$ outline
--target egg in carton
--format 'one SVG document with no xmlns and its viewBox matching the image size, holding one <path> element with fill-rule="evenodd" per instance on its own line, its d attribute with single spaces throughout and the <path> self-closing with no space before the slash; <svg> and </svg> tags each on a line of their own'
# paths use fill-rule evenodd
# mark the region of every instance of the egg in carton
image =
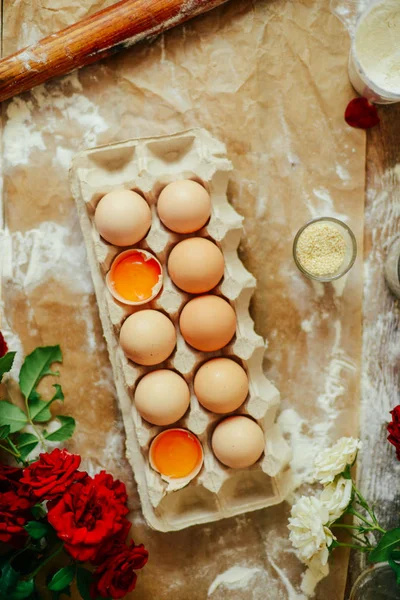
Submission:
<svg viewBox="0 0 400 600">
<path fill-rule="evenodd" d="M 266 343 L 255 333 L 253 322 L 249 314 L 249 303 L 257 281 L 244 267 L 237 254 L 242 231 L 242 218 L 227 201 L 227 187 L 232 165 L 227 158 L 225 146 L 203 129 L 194 129 L 168 136 L 136 139 L 84 151 L 74 158 L 70 174 L 71 186 L 76 202 L 94 284 L 101 319 L 108 348 L 126 432 L 126 452 L 136 478 L 144 515 L 150 525 L 160 531 L 178 530 L 196 524 L 214 521 L 282 502 L 294 486 L 288 464 L 292 454 L 275 420 L 280 401 L 279 392 L 263 374 L 262 363 Z M 183 306 L 194 296 L 177 289 L 165 269 L 170 251 L 181 240 L 192 235 L 181 235 L 167 230 L 160 221 L 156 208 L 158 196 L 167 184 L 180 179 L 191 179 L 203 185 L 210 193 L 212 204 L 211 218 L 204 228 L 193 235 L 210 239 L 218 245 L 224 255 L 225 269 L 221 283 L 211 292 L 228 300 L 236 312 L 237 322 L 236 334 L 230 344 L 216 352 L 199 352 L 186 343 L 179 330 L 179 316 Z M 151 303 L 136 307 L 120 304 L 110 293 L 105 282 L 105 277 L 115 256 L 125 249 L 111 245 L 101 238 L 94 224 L 94 214 L 97 203 L 107 193 L 116 189 L 134 190 L 145 198 L 152 210 L 152 224 L 146 238 L 134 246 L 152 252 L 164 267 L 164 280 L 162 292 Z M 149 465 L 149 446 L 155 436 L 165 428 L 154 426 L 142 419 L 135 407 L 133 398 L 136 385 L 147 372 L 162 368 L 172 369 L 182 375 L 191 390 L 190 407 L 184 417 L 172 426 L 188 429 L 196 435 L 203 446 L 204 462 L 200 474 L 188 483 L 180 481 L 166 481 Z M 211 435 L 222 416 L 210 412 L 201 406 L 193 391 L 194 374 L 203 363 L 216 356 L 230 357 L 243 366 L 249 378 L 249 393 L 245 403 L 234 413 L 251 416 L 262 428 L 265 436 L 264 454 L 254 466 L 244 469 L 232 469 L 220 464 L 211 450 Z M 143 308 L 153 308 L 169 316 L 176 328 L 177 340 L 176 350 L 165 362 L 153 367 L 140 366 L 127 359 L 119 344 L 119 333 L 123 322 L 130 314 Z"/>
</svg>

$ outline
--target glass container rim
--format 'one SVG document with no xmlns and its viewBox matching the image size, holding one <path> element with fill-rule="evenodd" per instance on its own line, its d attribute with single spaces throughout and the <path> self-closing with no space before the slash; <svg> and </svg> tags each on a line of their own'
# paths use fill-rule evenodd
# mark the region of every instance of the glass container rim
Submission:
<svg viewBox="0 0 400 600">
<path fill-rule="evenodd" d="M 305 223 L 298 231 L 294 239 L 292 248 L 294 261 L 299 270 L 309 279 L 323 283 L 328 283 L 339 279 L 349 272 L 355 262 L 357 255 L 357 242 L 354 234 L 350 227 L 344 222 L 334 217 L 321 217 L 315 218 Z M 297 257 L 297 247 L 298 241 L 302 233 L 312 224 L 326 221 L 333 222 L 345 229 L 351 239 L 352 247 L 352 256 L 346 268 L 335 275 L 330 277 L 317 276 L 312 274 L 303 267 Z M 400 262 L 399 267 L 400 269 Z"/>
</svg>

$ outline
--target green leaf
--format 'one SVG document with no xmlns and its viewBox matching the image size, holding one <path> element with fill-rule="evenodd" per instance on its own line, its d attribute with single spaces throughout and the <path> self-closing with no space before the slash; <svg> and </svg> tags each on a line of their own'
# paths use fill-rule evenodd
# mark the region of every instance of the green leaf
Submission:
<svg viewBox="0 0 400 600">
<path fill-rule="evenodd" d="M 351 466 L 349 465 L 348 464 L 342 474 L 342 477 L 345 479 L 350 480 L 352 478 L 351 475 Z"/>
<path fill-rule="evenodd" d="M 23 411 L 19 408 L 8 401 L 4 400 L 0 402 L 0 426 L 9 425 L 10 427 L 10 434 L 20 430 L 25 426 L 28 421 L 27 417 Z"/>
<path fill-rule="evenodd" d="M 0 358 L 0 382 L 2 379 L 3 375 L 11 370 L 14 360 L 16 353 L 17 352 L 7 352 L 4 356 Z"/>
<path fill-rule="evenodd" d="M 396 561 L 400 561 L 400 550 L 394 550 L 391 554 L 391 558 Z"/>
<path fill-rule="evenodd" d="M 26 357 L 21 369 L 19 377 L 19 383 L 21 391 L 26 399 L 28 399 L 37 386 L 41 379 L 47 375 L 59 375 L 59 373 L 51 370 L 51 365 L 55 362 L 62 362 L 62 353 L 59 345 L 55 346 L 39 347 Z"/>
<path fill-rule="evenodd" d="M 394 550 L 398 549 L 400 545 L 400 528 L 396 528 L 385 533 L 380 540 L 377 546 L 371 552 L 369 555 L 368 560 L 373 563 L 380 562 L 386 562 L 389 558 Z"/>
<path fill-rule="evenodd" d="M 0 597 L 5 599 L 9 597 L 9 593 L 15 586 L 19 578 L 19 572 L 15 571 L 9 562 L 2 566 L 0 581 Z"/>
<path fill-rule="evenodd" d="M 35 580 L 31 579 L 26 581 L 22 580 L 18 581 L 10 597 L 10 600 L 22 600 L 29 597 L 34 592 L 35 586 L 34 581 Z"/>
<path fill-rule="evenodd" d="M 52 385 L 55 389 L 56 390 L 54 395 L 50 402 L 54 402 L 56 400 L 64 401 L 64 393 L 63 393 L 61 385 L 57 384 Z"/>
<path fill-rule="evenodd" d="M 60 591 L 52 591 L 52 599 L 54 600 L 58 600 L 64 595 L 71 597 L 71 587 L 69 586 Z"/>
<path fill-rule="evenodd" d="M 31 511 L 34 517 L 38 520 L 42 518 L 47 514 L 44 508 L 41 504 L 36 504 L 36 505 L 32 507 Z"/>
<path fill-rule="evenodd" d="M 388 562 L 390 566 L 394 572 L 396 576 L 396 582 L 399 587 L 400 585 L 400 565 L 394 561 L 395 560 L 391 557 L 389 557 L 388 560 Z"/>
<path fill-rule="evenodd" d="M 53 591 L 60 591 L 70 585 L 74 578 L 76 570 L 76 565 L 69 565 L 69 566 L 61 568 L 52 578 L 48 585 L 48 588 Z"/>
<path fill-rule="evenodd" d="M 64 401 L 64 395 L 61 386 L 58 384 L 56 384 L 53 386 L 56 390 L 54 395 L 50 401 L 43 401 L 38 393 L 34 390 L 31 394 L 29 401 L 29 409 L 30 415 L 33 421 L 41 423 L 46 422 L 50 420 L 52 416 L 49 408 L 52 403 L 57 400 Z"/>
<path fill-rule="evenodd" d="M 78 567 L 77 572 L 77 584 L 78 590 L 83 600 L 92 600 L 90 593 L 91 584 L 93 580 L 93 574 L 89 570 L 82 567 Z M 98 596 L 95 600 L 112 600 L 112 597 L 102 597 Z"/>
<path fill-rule="evenodd" d="M 92 581 L 92 573 L 88 570 L 82 567 L 78 567 L 77 572 L 77 584 L 78 590 L 83 600 L 91 600 L 90 589 Z"/>
<path fill-rule="evenodd" d="M 36 521 L 29 521 L 24 528 L 33 539 L 40 539 L 44 537 L 48 534 L 54 530 L 48 523 Z"/>
<path fill-rule="evenodd" d="M 39 442 L 38 438 L 34 434 L 26 433 L 21 433 L 18 437 L 16 443 L 19 451 L 21 455 L 22 459 L 25 459 L 38 444 Z"/>
<path fill-rule="evenodd" d="M 8 437 L 10 433 L 10 426 L 8 425 L 4 425 L 0 426 L 0 440 L 4 439 Z"/>
<path fill-rule="evenodd" d="M 63 441 L 69 439 L 73 434 L 76 426 L 74 418 L 67 416 L 60 415 L 56 418 L 61 422 L 61 427 L 55 431 L 51 433 L 44 432 L 46 433 L 44 435 L 47 440 L 52 441 Z"/>
<path fill-rule="evenodd" d="M 35 392 L 33 392 L 35 395 L 29 399 L 29 411 L 31 419 L 35 422 L 46 422 L 50 420 L 52 416 L 49 407 L 51 401 L 48 402 L 41 400 L 39 395 Z"/>
</svg>

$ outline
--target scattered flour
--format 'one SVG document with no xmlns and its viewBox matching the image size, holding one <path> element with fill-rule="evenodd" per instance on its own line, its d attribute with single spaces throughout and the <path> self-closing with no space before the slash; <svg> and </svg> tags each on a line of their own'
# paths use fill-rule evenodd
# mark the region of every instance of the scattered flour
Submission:
<svg viewBox="0 0 400 600">
<path fill-rule="evenodd" d="M 338 176 L 341 180 L 345 182 L 350 181 L 351 177 L 351 176 L 348 170 L 343 167 L 342 165 L 338 164 L 336 164 L 336 169 L 335 169 Z"/>
<path fill-rule="evenodd" d="M 30 155 L 33 150 L 45 150 L 46 148 L 43 138 L 42 133 L 36 129 L 32 119 L 31 111 L 33 107 L 31 102 L 26 102 L 17 96 L 12 100 L 7 109 L 7 120 L 3 132 L 3 152 L 5 164 L 14 165 L 28 164 Z"/>
<path fill-rule="evenodd" d="M 282 569 L 278 567 L 276 563 L 274 562 L 270 556 L 268 558 L 270 564 L 274 568 L 285 587 L 288 595 L 286 600 L 306 600 L 306 596 L 297 593 L 287 576 Z"/>
<path fill-rule="evenodd" d="M 357 368 L 341 347 L 342 329 L 341 321 L 337 320 L 334 324 L 335 336 L 332 347 L 330 351 L 330 361 L 329 366 L 325 375 L 325 387 L 324 391 L 317 399 L 318 406 L 324 411 L 326 415 L 331 421 L 329 428 L 330 429 L 337 414 L 337 400 L 345 393 L 346 389 L 343 383 L 343 379 L 342 375 L 344 371 L 349 371 L 354 372 Z M 319 426 L 327 434 L 327 425 L 325 420 Z"/>
<path fill-rule="evenodd" d="M 67 283 L 75 292 L 90 294 L 93 290 L 84 243 L 78 228 L 69 223 L 62 225 L 52 222 L 44 222 L 36 229 L 29 230 L 23 233 L 19 232 L 10 233 L 6 230 L 0 233 L 0 249 L 3 260 L 3 273 L 4 281 L 9 282 L 26 290 L 36 287 L 51 277 Z"/>
<path fill-rule="evenodd" d="M 209 598 L 216 590 L 220 585 L 230 590 L 244 589 L 248 588 L 250 581 L 256 574 L 260 572 L 260 568 L 250 568 L 238 566 L 234 566 L 216 577 L 216 578 L 209 588 L 208 593 Z"/>
<path fill-rule="evenodd" d="M 54 160 L 66 170 L 69 170 L 74 155 L 74 151 L 67 148 L 65 148 L 61 146 L 57 146 L 55 158 L 54 156 L 53 160 Z"/>
<path fill-rule="evenodd" d="M 72 149 L 61 147 L 56 150 L 55 158 L 64 168 L 68 168 L 73 154 L 80 149 L 94 146 L 97 142 L 98 135 L 108 129 L 108 125 L 100 113 L 99 107 L 95 104 L 85 95 L 77 71 L 63 78 L 55 87 L 54 83 L 41 85 L 33 89 L 28 100 L 24 100 L 18 97 L 13 99 L 8 106 L 6 113 L 7 118 L 3 135 L 3 150 L 5 163 L 11 166 L 17 166 L 23 164 L 28 164 L 30 156 L 33 150 L 46 150 L 46 134 L 56 138 L 58 132 L 63 132 L 67 128 L 72 132 L 75 125 L 77 132 L 77 136 L 71 139 Z"/>
</svg>

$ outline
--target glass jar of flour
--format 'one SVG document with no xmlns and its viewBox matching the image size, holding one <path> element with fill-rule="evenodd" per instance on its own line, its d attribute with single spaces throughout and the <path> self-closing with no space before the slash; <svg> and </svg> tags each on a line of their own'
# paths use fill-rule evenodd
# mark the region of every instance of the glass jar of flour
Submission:
<svg viewBox="0 0 400 600">
<path fill-rule="evenodd" d="M 347 27 L 351 38 L 351 47 L 349 61 L 349 78 L 356 91 L 362 96 L 377 104 L 390 104 L 400 101 L 400 0 L 331 0 L 332 9 Z"/>
</svg>

